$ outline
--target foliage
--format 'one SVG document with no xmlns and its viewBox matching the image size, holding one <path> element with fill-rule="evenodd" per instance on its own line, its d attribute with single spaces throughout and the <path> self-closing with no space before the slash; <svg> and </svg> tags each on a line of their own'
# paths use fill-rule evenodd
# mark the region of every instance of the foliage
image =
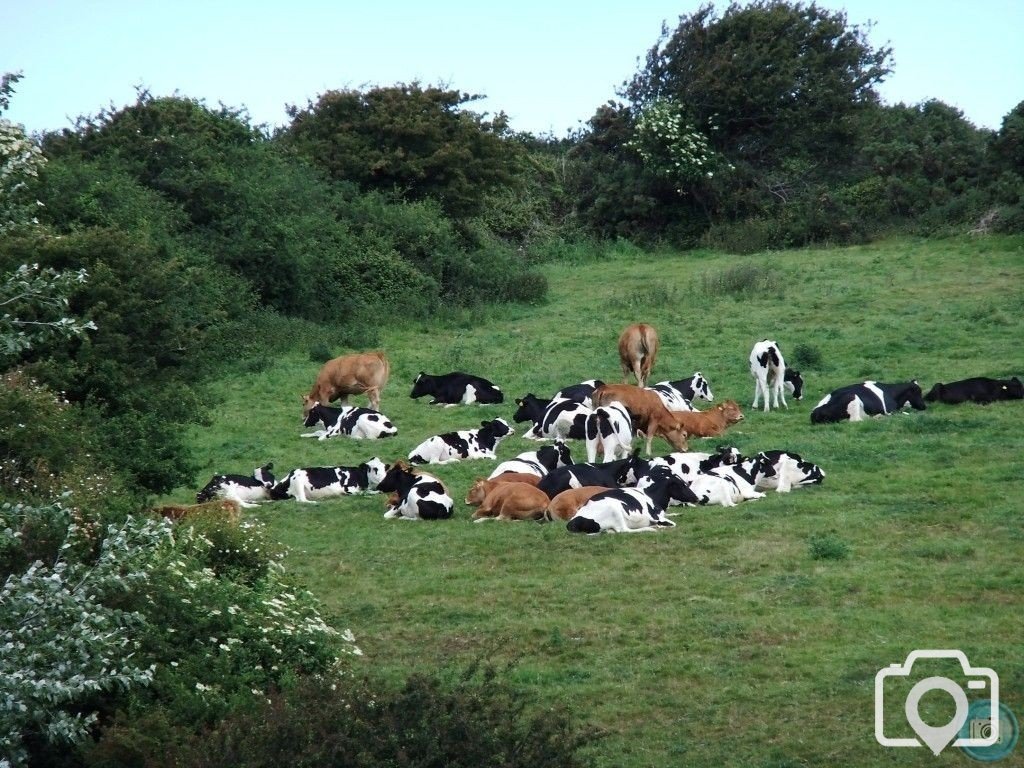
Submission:
<svg viewBox="0 0 1024 768">
<path fill-rule="evenodd" d="M 27 195 L 28 182 L 38 175 L 46 160 L 37 144 L 26 136 L 23 126 L 0 117 L 0 237 L 13 230 L 38 223 L 35 214 L 39 202 Z M 5 73 L 0 80 L 0 116 L 8 107 L 15 85 L 21 78 L 21 73 Z"/>
<path fill-rule="evenodd" d="M 31 347 L 40 340 L 50 337 L 68 338 L 82 335 L 86 330 L 96 330 L 96 323 L 68 316 L 69 296 L 77 285 L 85 283 L 89 277 L 85 269 L 71 270 L 59 272 L 51 268 L 42 268 L 36 263 L 31 265 L 22 264 L 11 273 L 0 276 L 0 339 L 0 361 L 13 358 Z"/>
<path fill-rule="evenodd" d="M 850 545 L 833 533 L 824 534 L 815 534 L 810 537 L 808 548 L 811 557 L 816 560 L 845 559 L 850 554 Z"/>
<path fill-rule="evenodd" d="M 729 295 L 740 296 L 767 292 L 774 294 L 780 292 L 782 283 L 775 268 L 751 263 L 741 263 L 721 270 L 703 275 L 700 289 L 707 295 Z"/>
</svg>

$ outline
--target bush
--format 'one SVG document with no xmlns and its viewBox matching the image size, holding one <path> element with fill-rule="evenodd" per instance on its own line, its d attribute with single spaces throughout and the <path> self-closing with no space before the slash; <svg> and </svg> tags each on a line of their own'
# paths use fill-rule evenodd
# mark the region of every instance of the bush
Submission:
<svg viewBox="0 0 1024 768">
<path fill-rule="evenodd" d="M 713 274 L 703 275 L 701 286 L 704 293 L 715 295 L 732 295 L 738 297 L 762 293 L 779 293 L 783 287 L 777 273 L 773 268 L 749 263 L 744 263 Z"/>
<path fill-rule="evenodd" d="M 791 366 L 798 368 L 821 369 L 823 364 L 823 357 L 818 347 L 810 344 L 800 343 L 795 346 L 792 353 Z"/>
<path fill-rule="evenodd" d="M 809 552 L 811 557 L 816 560 L 827 559 L 845 559 L 850 553 L 850 545 L 832 533 L 812 535 L 809 542 Z"/>
<path fill-rule="evenodd" d="M 770 219 L 752 218 L 744 221 L 712 224 L 708 229 L 704 237 L 705 244 L 709 247 L 735 254 L 745 255 L 780 247 L 780 235 L 778 223 Z"/>
</svg>

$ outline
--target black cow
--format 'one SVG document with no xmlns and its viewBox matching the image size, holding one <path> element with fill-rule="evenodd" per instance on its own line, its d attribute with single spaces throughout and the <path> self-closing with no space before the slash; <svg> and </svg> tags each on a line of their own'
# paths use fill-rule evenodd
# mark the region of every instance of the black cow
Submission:
<svg viewBox="0 0 1024 768">
<path fill-rule="evenodd" d="M 949 404 L 959 404 L 967 401 L 985 404 L 1001 400 L 1024 399 L 1024 386 L 1018 377 L 1002 380 L 984 377 L 975 377 L 946 384 L 936 383 L 923 399 L 930 402 L 937 401 Z"/>
<path fill-rule="evenodd" d="M 543 477 L 558 467 L 568 466 L 573 463 L 568 446 L 563 441 L 556 441 L 553 445 L 542 447 L 536 451 L 521 453 L 513 459 L 507 460 L 501 463 L 493 470 L 487 479 L 493 479 L 502 474 L 513 472 L 517 473 L 532 474 L 539 477 Z"/>
<path fill-rule="evenodd" d="M 647 462 L 639 458 L 638 451 L 628 458 L 596 464 L 580 463 L 558 468 L 550 472 L 538 482 L 538 487 L 552 499 L 564 490 L 586 486 L 597 486 L 613 488 L 631 484 L 647 470 Z"/>
<path fill-rule="evenodd" d="M 908 404 L 916 410 L 925 410 L 927 406 L 924 401 L 920 387 L 916 381 L 888 384 L 871 381 L 866 381 L 861 383 L 839 388 L 824 397 L 811 413 L 811 423 L 831 423 L 844 420 L 859 421 L 868 416 L 889 415 L 898 411 Z"/>
<path fill-rule="evenodd" d="M 242 507 L 254 507 L 258 501 L 269 499 L 271 490 L 275 480 L 271 472 L 274 463 L 268 463 L 255 469 L 252 476 L 247 476 L 235 474 L 224 474 L 216 475 L 197 493 L 196 498 L 198 504 L 218 498 L 234 500 Z"/>
<path fill-rule="evenodd" d="M 504 395 L 498 387 L 485 378 L 461 372 L 454 372 L 442 375 L 429 375 L 421 371 L 416 378 L 410 396 L 413 400 L 426 395 L 432 396 L 431 404 L 451 405 L 476 403 L 485 404 L 496 404 L 504 402 Z"/>
</svg>

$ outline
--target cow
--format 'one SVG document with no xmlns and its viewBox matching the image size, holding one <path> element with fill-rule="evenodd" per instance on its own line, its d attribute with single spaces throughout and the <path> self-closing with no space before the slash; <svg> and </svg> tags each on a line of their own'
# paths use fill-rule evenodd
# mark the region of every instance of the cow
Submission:
<svg viewBox="0 0 1024 768">
<path fill-rule="evenodd" d="M 623 488 L 611 489 L 595 495 L 581 507 L 566 525 L 568 532 L 592 534 L 603 532 L 638 532 L 654 530 L 664 527 L 674 527 L 674 523 L 664 515 L 670 499 L 695 501 L 696 497 L 683 481 L 668 475 L 663 475 L 653 479 L 643 490 L 636 488 Z"/>
<path fill-rule="evenodd" d="M 678 452 L 687 450 L 687 431 L 676 422 L 675 417 L 679 415 L 668 410 L 656 393 L 634 385 L 623 384 L 621 385 L 605 385 L 596 390 L 593 397 L 594 404 L 599 407 L 616 401 L 621 403 L 631 415 L 634 427 L 645 434 L 647 456 L 651 454 L 651 448 L 654 437 L 664 437 Z"/>
<path fill-rule="evenodd" d="M 319 423 L 324 424 L 324 429 L 302 434 L 303 437 L 315 437 L 322 440 L 341 435 L 348 436 L 357 439 L 379 439 L 397 434 L 397 429 L 387 417 L 375 410 L 347 405 L 336 409 L 315 402 L 304 419 L 303 426 L 312 427 Z"/>
<path fill-rule="evenodd" d="M 568 399 L 558 399 L 547 401 L 529 395 L 516 401 L 520 406 L 513 418 L 525 416 L 534 420 L 534 425 L 523 434 L 523 438 L 533 440 L 558 439 L 586 439 L 586 422 L 594 410 L 583 403 Z"/>
<path fill-rule="evenodd" d="M 797 401 L 802 399 L 803 377 L 798 371 L 787 368 L 781 350 L 775 341 L 766 339 L 755 344 L 750 354 L 749 361 L 751 374 L 755 379 L 755 392 L 752 408 L 757 408 L 759 399 L 763 395 L 765 412 L 770 411 L 770 399 L 774 394 L 775 408 L 779 408 L 780 398 L 783 406 L 789 409 L 785 397 L 785 389 L 789 390 Z"/>
<path fill-rule="evenodd" d="M 481 504 L 489 492 L 501 484 L 514 483 L 526 483 L 536 488 L 541 478 L 535 475 L 522 473 L 505 473 L 493 479 L 477 478 L 467 492 L 464 504 L 472 506 Z"/>
<path fill-rule="evenodd" d="M 241 507 L 248 508 L 257 506 L 257 502 L 269 499 L 271 489 L 275 482 L 272 472 L 273 463 L 268 463 L 255 469 L 252 476 L 229 474 L 214 475 L 211 479 L 196 495 L 196 503 L 203 503 L 217 498 L 235 500 Z"/>
<path fill-rule="evenodd" d="M 662 466 L 684 481 L 689 481 L 699 473 L 708 471 L 724 464 L 736 464 L 743 458 L 738 449 L 728 446 L 719 446 L 715 453 L 697 452 L 677 452 L 651 459 L 648 463 L 651 470 Z"/>
<path fill-rule="evenodd" d="M 552 499 L 566 489 L 587 486 L 600 486 L 611 488 L 633 484 L 646 468 L 646 463 L 635 453 L 628 458 L 602 463 L 578 463 L 556 469 L 541 479 L 537 486 Z"/>
<path fill-rule="evenodd" d="M 238 523 L 240 519 L 240 512 L 241 506 L 239 502 L 233 499 L 224 498 L 190 505 L 180 505 L 174 504 L 157 506 L 150 509 L 152 513 L 176 522 L 195 515 L 212 515 L 219 518 L 221 517 L 232 523 Z"/>
<path fill-rule="evenodd" d="M 379 410 L 381 393 L 388 380 L 390 367 L 386 355 L 380 351 L 370 352 L 337 357 L 325 363 L 321 369 L 309 394 L 303 396 L 303 417 L 308 414 L 314 403 L 329 403 L 340 399 L 343 404 L 347 404 L 349 395 L 364 393 L 368 396 L 370 407 L 375 410 Z"/>
<path fill-rule="evenodd" d="M 504 419 L 498 418 L 491 421 L 482 421 L 480 428 L 445 433 L 428 438 L 410 452 L 408 458 L 411 464 L 444 464 L 469 459 L 496 459 L 495 449 L 504 438 L 515 433 L 512 428 Z"/>
<path fill-rule="evenodd" d="M 627 326 L 622 332 L 618 341 L 618 349 L 623 376 L 623 383 L 627 383 L 630 373 L 634 374 L 638 386 L 644 387 L 655 363 L 659 345 L 659 340 L 656 330 L 648 324 L 640 323 Z"/>
<path fill-rule="evenodd" d="M 669 411 L 689 412 L 696 410 L 692 405 L 692 400 L 699 397 L 710 402 L 715 401 L 709 383 L 698 370 L 690 378 L 671 381 L 663 381 L 644 388 L 655 392 L 661 399 Z"/>
<path fill-rule="evenodd" d="M 773 469 L 773 474 L 760 474 L 755 479 L 754 486 L 759 490 L 775 490 L 780 493 L 787 493 L 794 487 L 813 484 L 819 484 L 823 482 L 825 473 L 819 466 L 805 460 L 798 454 L 781 450 L 771 450 L 758 453 L 756 457 Z"/>
<path fill-rule="evenodd" d="M 561 389 L 553 395 L 552 400 L 561 399 L 567 399 L 582 403 L 587 406 L 591 406 L 591 398 L 595 390 L 599 387 L 604 385 L 604 381 L 597 379 L 589 379 L 574 385 L 567 386 Z"/>
<path fill-rule="evenodd" d="M 461 372 L 453 372 L 441 375 L 430 375 L 421 371 L 415 379 L 410 397 L 416 399 L 427 395 L 432 396 L 431 405 L 443 404 L 447 407 L 462 404 L 498 404 L 503 402 L 504 396 L 501 389 L 485 378 Z"/>
<path fill-rule="evenodd" d="M 920 387 L 916 381 L 897 383 L 881 383 L 869 380 L 834 390 L 823 398 L 813 410 L 810 417 L 812 424 L 832 423 L 844 420 L 859 421 L 868 416 L 891 415 L 908 405 L 917 410 L 927 409 Z"/>
<path fill-rule="evenodd" d="M 674 412 L 672 416 L 681 429 L 685 430 L 686 434 L 693 437 L 712 437 L 720 435 L 730 426 L 741 421 L 744 417 L 740 408 L 734 400 L 727 400 L 705 411 L 689 412 Z"/>
<path fill-rule="evenodd" d="M 444 485 L 437 477 L 424 473 L 414 473 L 408 465 L 398 460 L 394 465 L 388 467 L 385 476 L 378 484 L 377 488 L 380 492 L 393 494 L 394 498 L 390 498 L 384 515 L 385 519 L 430 520 L 448 519 L 453 516 L 454 502 Z"/>
<path fill-rule="evenodd" d="M 598 449 L 602 452 L 605 462 L 628 457 L 631 451 L 634 436 L 630 414 L 621 403 L 613 402 L 607 405 L 596 408 L 585 422 L 587 461 L 591 463 L 596 461 Z"/>
<path fill-rule="evenodd" d="M 550 500 L 546 494 L 534 485 L 518 482 L 508 482 L 495 484 L 483 497 L 479 505 L 472 515 L 474 522 L 482 522 L 489 519 L 504 521 L 523 520 L 539 520 L 543 518 Z"/>
<path fill-rule="evenodd" d="M 551 500 L 544 514 L 544 519 L 548 521 L 560 520 L 567 521 L 572 518 L 581 507 L 594 496 L 609 489 L 603 486 L 585 486 L 580 488 L 570 488 L 559 493 Z"/>
<path fill-rule="evenodd" d="M 378 493 L 377 486 L 386 473 L 386 466 L 382 460 L 375 457 L 354 467 L 336 466 L 311 467 L 294 469 L 271 489 L 271 498 L 275 500 L 294 499 L 301 503 L 315 503 L 315 499 L 321 499 L 349 495 Z"/>
<path fill-rule="evenodd" d="M 513 459 L 502 462 L 493 470 L 487 479 L 494 479 L 505 473 L 525 473 L 532 474 L 540 478 L 559 467 L 567 466 L 573 463 L 569 449 L 564 442 L 556 440 L 553 445 L 544 446 L 536 451 L 521 453 Z"/>
<path fill-rule="evenodd" d="M 983 404 L 987 404 L 1001 400 L 1024 399 L 1024 386 L 1019 378 L 1015 377 L 1007 380 L 1001 380 L 984 377 L 976 377 L 953 382 L 948 384 L 936 383 L 923 398 L 931 403 L 936 401 L 948 404 L 959 404 L 967 401 Z"/>
</svg>

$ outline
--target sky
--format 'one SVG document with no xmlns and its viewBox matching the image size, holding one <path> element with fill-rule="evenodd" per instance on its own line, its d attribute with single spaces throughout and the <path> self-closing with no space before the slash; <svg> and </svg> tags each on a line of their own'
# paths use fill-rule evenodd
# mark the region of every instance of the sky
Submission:
<svg viewBox="0 0 1024 768">
<path fill-rule="evenodd" d="M 667 21 L 670 28 L 701 6 L 700 0 L 587 0 L 522 0 L 500 3 L 477 0 L 277 1 L 233 0 L 0 0 L 0 72 L 23 72 L 6 117 L 33 133 L 71 127 L 76 117 L 133 103 L 140 85 L 156 97 L 175 94 L 203 100 L 210 106 L 246 107 L 253 123 L 273 127 L 287 123 L 286 105 L 305 106 L 327 90 L 407 83 L 439 84 L 488 98 L 469 107 L 477 112 L 508 114 L 512 129 L 559 137 L 582 125 L 632 77 Z M 917 104 L 934 97 L 957 108 L 976 126 L 998 130 L 1004 116 L 1024 98 L 1024 0 L 819 0 L 819 7 L 846 11 L 849 24 L 867 26 L 870 46 L 893 48 L 894 71 L 878 89 L 885 103 Z"/>
</svg>

